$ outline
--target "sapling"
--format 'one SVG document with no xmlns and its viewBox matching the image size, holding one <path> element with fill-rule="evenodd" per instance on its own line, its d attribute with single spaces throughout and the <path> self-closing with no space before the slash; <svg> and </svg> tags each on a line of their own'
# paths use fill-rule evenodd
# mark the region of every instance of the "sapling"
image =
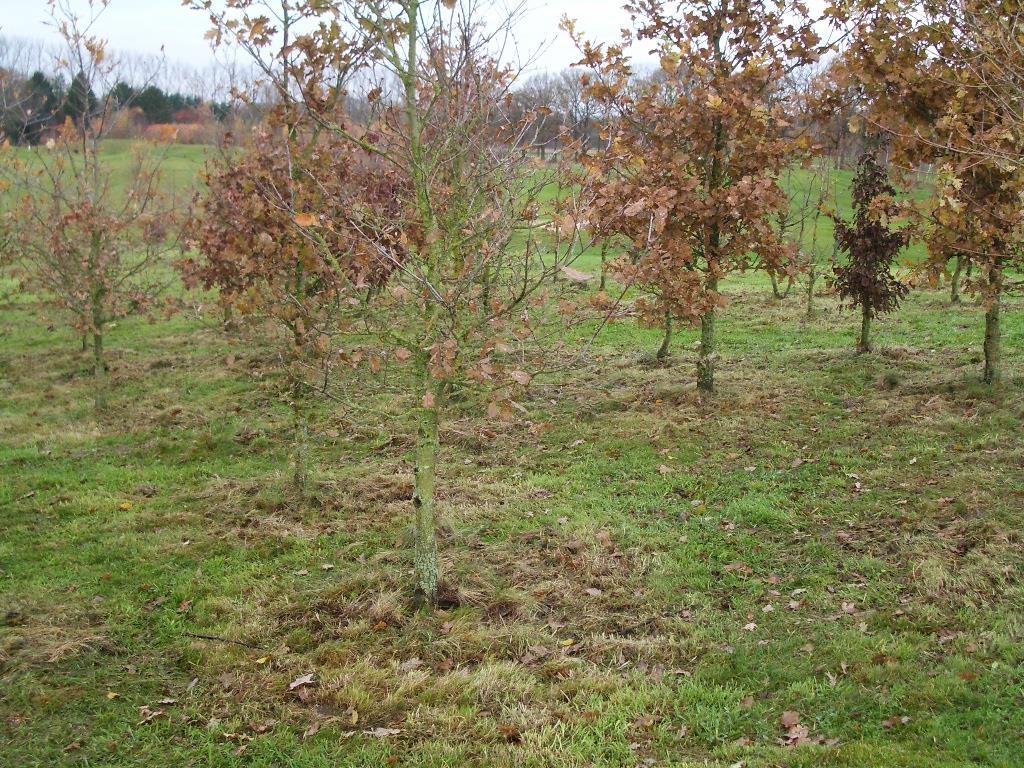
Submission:
<svg viewBox="0 0 1024 768">
<path fill-rule="evenodd" d="M 887 171 L 878 161 L 875 150 L 867 150 L 860 158 L 852 189 L 853 219 L 848 223 L 836 214 L 833 218 L 835 225 L 835 239 L 841 254 L 846 256 L 846 262 L 834 266 L 836 288 L 840 296 L 861 312 L 861 326 L 857 348 L 862 353 L 871 351 L 871 320 L 881 314 L 895 311 L 909 292 L 909 287 L 892 273 L 898 253 L 909 243 L 909 229 L 893 229 L 891 221 L 901 210 L 895 199 L 896 191 L 889 180 Z"/>
</svg>

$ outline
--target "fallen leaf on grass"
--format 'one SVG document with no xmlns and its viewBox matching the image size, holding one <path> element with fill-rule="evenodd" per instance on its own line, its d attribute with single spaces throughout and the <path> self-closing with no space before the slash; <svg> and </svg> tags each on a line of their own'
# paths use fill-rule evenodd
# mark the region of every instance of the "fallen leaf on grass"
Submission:
<svg viewBox="0 0 1024 768">
<path fill-rule="evenodd" d="M 779 720 L 780 727 L 786 732 L 782 743 L 786 746 L 796 746 L 805 743 L 809 740 L 809 729 L 800 723 L 800 717 L 798 712 L 788 710 L 783 712 Z"/>
<path fill-rule="evenodd" d="M 652 727 L 657 722 L 657 718 L 653 715 L 644 715 L 637 717 L 634 721 L 633 726 L 638 729 L 646 730 Z"/>
<path fill-rule="evenodd" d="M 889 730 L 901 725 L 909 724 L 911 717 L 903 715 L 905 716 L 894 716 L 883 721 L 882 726 L 884 729 Z"/>
<path fill-rule="evenodd" d="M 737 572 L 746 575 L 753 575 L 753 569 L 749 566 L 743 563 L 731 563 L 723 566 L 723 571 L 728 572 Z"/>
<path fill-rule="evenodd" d="M 402 729 L 383 727 L 379 727 L 361 731 L 365 735 L 377 738 L 384 738 L 398 735 L 402 733 Z"/>
<path fill-rule="evenodd" d="M 787 729 L 799 723 L 800 719 L 799 712 L 788 710 L 783 712 L 779 720 L 780 727 Z"/>
<path fill-rule="evenodd" d="M 141 725 L 149 723 L 165 714 L 165 711 L 161 709 L 153 710 L 148 705 L 139 706 L 139 714 L 140 720 L 137 725 Z"/>
<path fill-rule="evenodd" d="M 320 731 L 322 727 L 337 719 L 335 718 L 328 718 L 328 719 L 312 723 L 302 734 L 302 739 L 305 740 L 313 736 Z"/>
<path fill-rule="evenodd" d="M 315 685 L 315 675 L 311 673 L 298 677 L 289 684 L 288 689 L 290 692 L 306 686 Z"/>
<path fill-rule="evenodd" d="M 423 666 L 424 662 L 420 659 L 416 657 L 412 657 L 399 665 L 399 670 L 403 672 L 409 672 L 418 669 Z"/>
<path fill-rule="evenodd" d="M 502 725 L 497 727 L 498 733 L 505 738 L 506 741 L 510 743 L 517 744 L 522 742 L 522 732 L 515 726 Z"/>
</svg>

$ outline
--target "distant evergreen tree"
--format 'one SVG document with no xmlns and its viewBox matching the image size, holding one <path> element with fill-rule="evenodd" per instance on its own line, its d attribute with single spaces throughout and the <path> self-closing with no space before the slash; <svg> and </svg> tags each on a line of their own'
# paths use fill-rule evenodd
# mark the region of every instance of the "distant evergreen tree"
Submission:
<svg viewBox="0 0 1024 768">
<path fill-rule="evenodd" d="M 215 102 L 210 105 L 215 119 L 219 122 L 224 122 L 230 117 L 232 110 L 230 103 L 226 102 Z"/>
<path fill-rule="evenodd" d="M 65 98 L 61 118 L 69 118 L 77 124 L 88 125 L 91 117 L 95 112 L 97 107 L 97 99 L 84 72 L 79 72 L 73 79 Z"/>
<path fill-rule="evenodd" d="M 119 81 L 111 90 L 109 96 L 112 102 L 117 109 L 122 109 L 131 104 L 136 96 L 136 89 L 123 81 Z"/>
<path fill-rule="evenodd" d="M 36 70 L 26 82 L 24 99 L 17 106 L 17 115 L 10 121 L 11 141 L 38 144 L 45 129 L 59 121 L 58 115 L 61 99 L 60 84 L 49 78 L 42 72 Z"/>
<path fill-rule="evenodd" d="M 165 123 L 172 123 L 173 111 L 171 104 L 163 90 L 156 86 L 151 85 L 136 94 L 133 104 L 141 109 L 150 124 Z"/>
</svg>

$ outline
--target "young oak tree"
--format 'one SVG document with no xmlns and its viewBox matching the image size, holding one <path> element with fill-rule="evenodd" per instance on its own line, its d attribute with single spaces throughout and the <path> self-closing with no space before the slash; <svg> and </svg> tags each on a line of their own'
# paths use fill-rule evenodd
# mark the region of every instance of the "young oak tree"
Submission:
<svg viewBox="0 0 1024 768">
<path fill-rule="evenodd" d="M 816 312 L 814 305 L 815 290 L 821 271 L 819 241 L 821 234 L 820 222 L 827 213 L 826 205 L 835 195 L 833 177 L 833 170 L 828 160 L 823 159 L 816 167 L 809 186 L 813 193 L 811 201 L 813 207 L 809 212 L 810 243 L 805 237 L 801 246 L 802 256 L 801 264 L 803 273 L 805 299 L 804 324 L 811 322 L 815 317 Z M 835 263 L 838 247 L 833 236 L 830 246 L 831 263 Z"/>
<path fill-rule="evenodd" d="M 367 247 L 392 268 L 388 282 L 361 319 L 361 330 L 376 341 L 381 355 L 407 364 L 404 398 L 416 417 L 413 560 L 417 593 L 427 604 L 438 601 L 440 582 L 435 510 L 440 425 L 457 392 L 463 400 L 484 400 L 490 416 L 511 419 L 524 409 L 515 399 L 542 361 L 542 354 L 561 341 L 559 314 L 573 312 L 576 306 L 554 294 L 573 288 L 552 278 L 581 251 L 584 243 L 577 216 L 582 192 L 555 168 L 540 172 L 528 158 L 523 132 L 537 121 L 530 114 L 520 124 L 509 121 L 515 73 L 498 64 L 491 53 L 508 28 L 487 33 L 479 22 L 477 3 L 466 0 L 398 0 L 391 2 L 344 0 L 305 0 L 283 4 L 321 17 L 290 49 L 301 54 L 287 66 L 309 117 L 339 138 L 378 158 L 397 175 L 397 216 L 369 211 L 358 227 Z M 224 8 L 210 1 L 191 3 L 210 12 L 216 33 L 232 39 L 250 53 L 267 77 L 278 77 L 278 68 L 264 65 L 277 28 L 264 3 L 230 0 Z M 364 77 L 378 81 L 366 94 L 371 110 L 364 129 L 346 124 L 321 106 L 338 88 L 313 62 L 328 61 L 335 67 L 364 55 Z M 330 216 L 296 209 L 293 213 L 311 240 L 319 243 L 334 224 Z M 386 233 L 397 232 L 404 259 L 396 263 Z M 309 169 L 317 178 L 326 171 Z"/>
<path fill-rule="evenodd" d="M 1020 37 L 1024 12 L 1017 0 L 845 0 L 837 3 L 836 18 L 854 31 L 844 58 L 844 75 L 839 85 L 856 87 L 870 105 L 869 121 L 891 137 L 894 163 L 912 169 L 925 162 L 936 165 L 937 175 L 931 209 L 923 212 L 931 225 L 927 236 L 930 266 L 935 273 L 945 272 L 950 259 L 959 257 L 973 267 L 974 278 L 966 282 L 965 289 L 979 295 L 986 309 L 983 382 L 992 384 L 1000 379 L 1001 305 L 1008 270 L 1024 268 L 1024 209 L 1019 202 L 1024 191 L 1024 120 L 1021 95 L 1024 90 L 1024 46 Z"/>
<path fill-rule="evenodd" d="M 18 150 L 8 149 L 0 169 L 7 181 L 13 203 L 6 213 L 13 270 L 25 289 L 40 292 L 66 313 L 73 328 L 92 342 L 95 407 L 102 410 L 107 404 L 107 364 L 104 351 L 107 330 L 114 321 L 131 314 L 148 313 L 157 308 L 156 300 L 169 283 L 167 266 L 177 247 L 177 212 L 160 190 L 160 151 L 149 148 L 136 150 L 127 169 L 114 167 L 103 153 L 101 141 L 113 109 L 110 99 L 98 100 L 93 93 L 111 82 L 115 64 L 106 54 L 105 42 L 90 32 L 98 15 L 107 5 L 106 0 L 89 3 L 90 17 L 78 18 L 67 2 L 50 2 L 54 25 L 64 44 L 57 66 L 76 84 L 71 111 L 44 144 Z"/>
<path fill-rule="evenodd" d="M 253 320 L 269 321 L 287 382 L 286 400 L 292 412 L 293 484 L 300 496 L 306 492 L 308 473 L 307 449 L 309 399 L 316 393 L 323 395 L 337 367 L 363 359 L 361 352 L 347 348 L 344 333 L 403 258 L 393 232 L 385 232 L 372 250 L 358 233 L 367 210 L 385 220 L 399 213 L 396 173 L 373 154 L 333 133 L 311 117 L 296 88 L 315 79 L 332 79 L 336 88 L 316 102 L 319 112 L 339 124 L 348 125 L 342 87 L 359 61 L 305 56 L 304 40 L 297 30 L 318 21 L 317 9 L 285 2 L 275 20 L 278 34 L 272 37 L 264 24 L 255 23 L 247 30 L 268 52 L 260 61 L 268 93 L 276 102 L 243 148 L 231 147 L 207 168 L 206 185 L 189 233 L 198 257 L 182 262 L 186 283 L 217 289 L 221 307 Z M 317 221 L 330 222 L 311 235 L 309 229 Z M 389 249 L 384 259 L 375 247 Z"/>
<path fill-rule="evenodd" d="M 607 113 L 604 148 L 588 161 L 598 187 L 591 217 L 602 235 L 627 237 L 631 248 L 616 266 L 617 277 L 643 294 L 637 305 L 645 321 L 666 331 L 659 358 L 667 356 L 674 321 L 699 323 L 701 332 L 696 385 L 702 392 L 713 392 L 716 359 L 716 316 L 726 302 L 719 287 L 728 273 L 753 266 L 755 253 L 765 269 L 779 271 L 787 253 L 775 229 L 776 218 L 788 203 L 778 178 L 806 146 L 806 137 L 787 137 L 787 103 L 779 85 L 787 73 L 818 58 L 822 46 L 803 3 L 768 0 L 667 3 L 659 0 L 636 0 L 625 5 L 635 23 L 619 45 L 594 45 L 581 40 L 567 20 L 566 25 L 583 54 L 582 63 L 596 72 L 588 90 Z M 651 44 L 660 55 L 660 77 L 635 82 L 625 47 L 633 43 Z"/>
<path fill-rule="evenodd" d="M 819 172 L 798 175 L 797 169 L 791 166 L 785 170 L 785 187 L 788 191 L 786 204 L 776 215 L 776 231 L 779 242 L 785 246 L 782 258 L 774 258 L 764 267 L 770 279 L 773 298 L 778 301 L 787 298 L 795 286 L 800 273 L 814 269 L 814 254 L 808 250 L 806 241 L 809 227 L 813 238 L 816 234 L 816 218 L 822 199 L 824 190 L 819 184 Z M 780 277 L 785 278 L 786 284 L 784 291 L 780 286 Z"/>
<path fill-rule="evenodd" d="M 396 241 L 394 259 L 382 259 L 369 250 L 357 230 L 363 210 L 371 208 L 375 216 L 397 214 L 395 176 L 374 157 L 301 118 L 284 119 L 287 107 L 273 111 L 266 126 L 256 129 L 244 148 L 232 148 L 207 166 L 204 192 L 200 197 L 187 236 L 196 255 L 181 263 L 186 285 L 218 290 L 219 304 L 246 319 L 264 321 L 259 330 L 277 344 L 281 366 L 288 380 L 286 399 L 293 413 L 293 483 L 300 496 L 306 490 L 309 471 L 307 456 L 309 398 L 322 393 L 339 367 L 362 359 L 362 352 L 346 345 L 346 332 L 403 257 Z M 311 225 L 314 216 L 309 211 L 330 224 L 313 240 L 302 227 Z"/>
<path fill-rule="evenodd" d="M 869 150 L 861 156 L 852 189 L 853 219 L 850 223 L 834 215 L 835 237 L 839 252 L 848 256 L 845 264 L 835 266 L 835 286 L 841 298 L 849 301 L 851 306 L 861 310 L 861 328 L 857 348 L 862 354 L 872 350 L 870 329 L 872 317 L 896 310 L 910 288 L 893 274 L 894 263 L 899 253 L 909 242 L 909 229 L 891 229 L 891 221 L 901 210 L 895 199 L 896 191 L 889 180 L 887 171 L 879 164 L 875 151 Z"/>
</svg>

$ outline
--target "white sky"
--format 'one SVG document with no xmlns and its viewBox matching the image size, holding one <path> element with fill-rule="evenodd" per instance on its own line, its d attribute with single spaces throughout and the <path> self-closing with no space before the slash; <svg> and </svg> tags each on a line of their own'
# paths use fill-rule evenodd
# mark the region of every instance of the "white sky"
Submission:
<svg viewBox="0 0 1024 768">
<path fill-rule="evenodd" d="M 208 28 L 208 21 L 204 14 L 183 8 L 179 0 L 112 0 L 94 30 L 117 51 L 157 54 L 163 45 L 168 60 L 200 68 L 214 62 L 214 56 L 203 36 Z M 563 14 L 578 20 L 578 27 L 590 39 L 604 41 L 618 40 L 620 29 L 628 24 L 628 17 L 621 8 L 621 0 L 529 0 L 529 10 L 515 29 L 517 46 L 523 58 L 542 48 L 542 54 L 532 69 L 554 71 L 567 67 L 579 58 L 572 44 L 558 26 Z M 56 34 L 44 24 L 48 18 L 45 0 L 0 0 L 0 35 L 52 40 Z M 72 6 L 87 14 L 88 0 L 70 0 Z M 496 0 L 499 7 L 510 0 Z"/>
</svg>

